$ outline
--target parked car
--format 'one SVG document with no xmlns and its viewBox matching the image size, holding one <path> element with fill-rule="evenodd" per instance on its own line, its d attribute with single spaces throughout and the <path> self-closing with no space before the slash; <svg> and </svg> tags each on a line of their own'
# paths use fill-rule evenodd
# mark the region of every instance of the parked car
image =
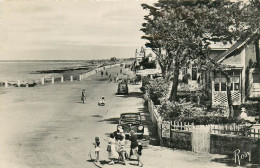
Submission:
<svg viewBox="0 0 260 168">
<path fill-rule="evenodd" d="M 120 128 L 121 130 L 122 128 L 127 138 L 129 135 L 131 130 L 133 130 L 138 137 L 142 137 L 144 133 L 144 126 L 143 126 L 140 113 L 122 113 L 120 116 L 119 123 L 117 127 L 117 131 L 120 132 Z"/>
<path fill-rule="evenodd" d="M 125 82 L 120 82 L 118 85 L 117 94 L 128 94 L 128 84 Z"/>
</svg>

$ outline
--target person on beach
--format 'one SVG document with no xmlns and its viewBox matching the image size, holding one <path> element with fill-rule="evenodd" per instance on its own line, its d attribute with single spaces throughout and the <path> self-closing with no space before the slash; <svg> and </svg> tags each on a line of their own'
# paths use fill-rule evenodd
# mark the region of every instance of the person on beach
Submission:
<svg viewBox="0 0 260 168">
<path fill-rule="evenodd" d="M 109 76 L 109 81 L 112 82 L 112 77 L 110 73 Z"/>
<path fill-rule="evenodd" d="M 114 133 L 111 133 L 110 136 L 108 143 L 107 149 L 108 153 L 108 159 L 110 160 L 109 163 L 111 165 L 115 164 L 114 163 L 114 161 L 117 157 L 118 158 L 116 150 L 116 141 Z"/>
<path fill-rule="evenodd" d="M 139 140 L 138 145 L 137 155 L 136 153 L 138 163 L 136 164 L 139 165 L 141 168 L 143 165 L 143 164 L 141 160 L 140 160 L 142 153 L 142 151 L 143 147 L 141 142 Z"/>
<path fill-rule="evenodd" d="M 103 78 L 103 71 L 101 69 L 101 75 Z"/>
<path fill-rule="evenodd" d="M 131 141 L 130 150 L 129 159 L 130 159 L 132 155 L 137 156 L 138 146 L 137 135 L 133 133 L 135 132 L 132 130 L 131 129 L 130 134 L 129 140 Z"/>
<path fill-rule="evenodd" d="M 82 90 L 81 100 L 85 105 L 86 96 L 85 89 Z"/>
<path fill-rule="evenodd" d="M 99 161 L 99 157 L 100 145 L 99 137 L 95 137 L 95 142 L 93 143 L 94 147 L 95 155 L 96 158 L 95 159 L 96 162 Z"/>
<path fill-rule="evenodd" d="M 118 161 L 118 162 L 122 161 L 122 164 L 125 165 L 126 165 L 125 158 L 125 140 L 123 136 L 121 135 L 119 135 L 118 138 L 118 144 L 117 151 L 119 156 Z"/>
<path fill-rule="evenodd" d="M 106 73 L 106 76 L 108 76 L 108 72 L 106 71 L 105 75 Z"/>
</svg>

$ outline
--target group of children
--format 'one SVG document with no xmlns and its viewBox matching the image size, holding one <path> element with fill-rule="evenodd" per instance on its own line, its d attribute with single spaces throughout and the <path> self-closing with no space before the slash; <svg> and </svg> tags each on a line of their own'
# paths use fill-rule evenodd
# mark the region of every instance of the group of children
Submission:
<svg viewBox="0 0 260 168">
<path fill-rule="evenodd" d="M 143 164 L 140 159 L 142 152 L 143 147 L 141 142 L 138 142 L 138 146 L 134 148 L 131 147 L 130 151 L 130 155 L 128 158 L 128 155 L 125 149 L 125 134 L 122 132 L 121 131 L 119 135 L 118 132 L 113 132 L 115 133 L 111 133 L 110 136 L 107 147 L 108 156 L 109 160 L 109 164 L 112 165 L 117 161 L 118 163 L 122 163 L 124 166 L 126 163 L 126 159 L 130 159 L 131 155 L 132 155 L 136 156 L 138 163 L 138 165 L 142 167 L 143 165 Z M 100 146 L 100 142 L 99 137 L 95 137 L 94 147 L 95 155 L 95 161 L 99 161 Z"/>
</svg>

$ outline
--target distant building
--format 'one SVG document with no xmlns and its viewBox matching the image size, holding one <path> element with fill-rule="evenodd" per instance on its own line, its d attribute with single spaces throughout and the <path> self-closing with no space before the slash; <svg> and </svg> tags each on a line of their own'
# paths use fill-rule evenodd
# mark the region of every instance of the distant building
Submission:
<svg viewBox="0 0 260 168">
<path fill-rule="evenodd" d="M 137 49 L 136 48 L 135 57 L 135 63 L 136 67 L 138 65 L 140 65 L 140 63 L 143 59 L 144 57 L 145 59 L 145 50 L 142 46 L 140 51 L 139 53 Z"/>
</svg>

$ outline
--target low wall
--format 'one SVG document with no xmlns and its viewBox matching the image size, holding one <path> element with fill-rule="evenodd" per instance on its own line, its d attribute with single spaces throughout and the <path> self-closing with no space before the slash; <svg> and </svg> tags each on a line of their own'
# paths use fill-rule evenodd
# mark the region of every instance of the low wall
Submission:
<svg viewBox="0 0 260 168">
<path fill-rule="evenodd" d="M 246 152 L 251 152 L 251 156 L 253 164 L 254 163 L 260 163 L 260 139 L 253 138 L 240 136 L 235 135 L 211 134 L 210 137 L 210 153 L 215 154 L 221 154 L 228 155 L 234 158 L 235 154 L 234 152 L 237 150 L 241 151 L 240 152 L 240 154 Z"/>
<path fill-rule="evenodd" d="M 183 131 L 179 131 L 175 130 L 177 131 L 171 131 L 171 138 L 168 140 L 163 142 L 167 142 L 165 144 L 169 147 L 179 149 L 190 151 L 192 151 L 192 132 Z"/>
<path fill-rule="evenodd" d="M 235 160 L 235 153 L 236 155 L 236 160 L 248 160 L 250 153 L 250 162 L 256 163 L 260 164 L 260 138 L 254 138 L 243 136 L 227 134 L 210 134 L 210 129 L 208 129 L 208 132 L 202 132 L 206 130 L 200 130 L 199 128 L 193 126 L 188 130 L 179 130 L 171 129 L 171 134 L 170 138 L 161 138 L 161 128 L 162 120 L 157 111 L 152 101 L 147 98 L 148 104 L 148 108 L 153 124 L 158 132 L 158 137 L 160 140 L 160 145 L 162 146 L 174 148 L 191 151 L 198 152 L 202 151 L 194 151 L 193 146 L 194 145 L 196 146 L 197 143 L 193 144 L 194 142 L 193 138 L 197 130 L 201 135 L 208 134 L 209 138 L 201 139 L 206 142 L 200 144 L 200 140 L 198 143 L 201 145 L 206 144 L 208 149 L 207 153 L 227 155 L 231 156 Z M 203 149 L 204 149 L 204 146 L 199 146 Z"/>
<path fill-rule="evenodd" d="M 177 131 L 171 131 L 171 137 L 170 139 L 164 138 L 162 138 L 161 131 L 161 126 L 162 122 L 161 118 L 157 112 L 153 103 L 150 99 L 148 99 L 147 95 L 144 95 L 144 97 L 148 102 L 148 110 L 150 114 L 151 119 L 154 127 L 157 129 L 158 137 L 160 141 L 160 145 L 163 146 L 180 149 L 187 150 L 191 151 L 192 149 L 191 140 L 192 136 L 190 135 L 193 133 L 185 131 L 181 131 L 175 130 Z"/>
</svg>

